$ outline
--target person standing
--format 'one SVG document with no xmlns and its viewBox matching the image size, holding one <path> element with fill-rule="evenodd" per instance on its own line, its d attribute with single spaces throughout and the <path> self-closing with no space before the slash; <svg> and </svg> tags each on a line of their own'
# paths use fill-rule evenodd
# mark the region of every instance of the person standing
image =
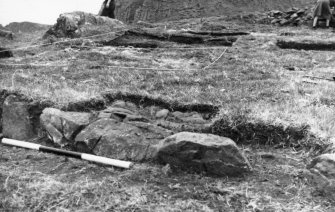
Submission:
<svg viewBox="0 0 335 212">
<path fill-rule="evenodd" d="M 331 7 L 334 7 L 335 5 L 335 0 L 318 0 L 316 4 L 316 6 L 313 13 L 313 19 L 314 17 L 313 24 L 313 28 L 315 28 L 317 24 L 318 20 L 318 19 L 323 18 L 321 19 L 326 19 L 326 27 L 329 27 L 330 21 L 332 17 L 332 12 Z"/>
<path fill-rule="evenodd" d="M 114 9 L 115 11 L 115 5 L 114 0 L 104 0 L 104 2 L 103 2 L 100 10 L 98 14 L 100 16 L 106 16 L 110 18 L 115 18 Z"/>
</svg>

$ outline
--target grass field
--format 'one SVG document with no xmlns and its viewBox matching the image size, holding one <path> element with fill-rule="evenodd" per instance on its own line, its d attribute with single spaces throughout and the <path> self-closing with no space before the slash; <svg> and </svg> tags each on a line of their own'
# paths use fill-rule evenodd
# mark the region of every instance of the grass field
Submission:
<svg viewBox="0 0 335 212">
<path fill-rule="evenodd" d="M 335 53 L 331 51 L 312 51 L 281 49 L 275 45 L 277 39 L 290 32 L 290 36 L 301 37 L 311 36 L 317 39 L 331 39 L 333 33 L 326 29 L 312 31 L 306 27 L 292 28 L 279 28 L 263 25 L 246 25 L 226 22 L 231 30 L 247 30 L 253 32 L 249 35 L 240 37 L 232 47 L 210 48 L 203 46 L 176 45 L 167 49 L 144 49 L 97 46 L 88 41 L 80 46 L 67 43 L 37 47 L 14 51 L 15 58 L 0 59 L 0 88 L 21 93 L 37 101 L 52 101 L 56 107 L 63 108 L 72 102 L 104 98 L 103 94 L 121 92 L 185 103 L 219 105 L 220 111 L 213 119 L 212 133 L 233 138 L 245 152 L 255 170 L 252 174 L 239 178 L 213 178 L 208 176 L 189 173 L 172 173 L 169 168 L 153 164 L 139 164 L 132 170 L 127 171 L 99 166 L 81 161 L 14 148 L 0 147 L 0 211 L 183 211 L 332 211 L 335 206 L 332 195 L 314 187 L 305 166 L 316 152 L 332 142 L 335 135 L 334 125 L 335 83 L 331 81 L 312 79 L 305 76 L 334 77 Z M 1 41 L 3 45 L 11 48 L 38 43 L 43 31 L 35 34 L 20 34 L 13 42 Z M 186 22 L 166 23 L 168 27 L 183 28 Z M 187 26 L 197 30 L 198 19 L 194 19 Z M 264 156 L 260 152 L 271 152 L 271 158 Z"/>
</svg>

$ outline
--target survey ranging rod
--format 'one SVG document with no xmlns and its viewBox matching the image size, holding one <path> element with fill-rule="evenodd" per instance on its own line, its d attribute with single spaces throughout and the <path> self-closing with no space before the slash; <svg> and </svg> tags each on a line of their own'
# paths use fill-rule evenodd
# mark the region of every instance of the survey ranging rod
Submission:
<svg viewBox="0 0 335 212">
<path fill-rule="evenodd" d="M 114 166 L 128 169 L 129 168 L 133 167 L 133 163 L 131 162 L 123 161 L 104 157 L 88 154 L 71 151 L 64 150 L 45 146 L 33 143 L 15 140 L 13 139 L 2 138 L 1 144 L 2 143 L 8 145 L 21 147 L 29 149 L 37 150 L 43 152 L 49 153 L 53 153 L 58 155 L 62 155 L 71 157 L 85 160 L 98 163 Z"/>
</svg>

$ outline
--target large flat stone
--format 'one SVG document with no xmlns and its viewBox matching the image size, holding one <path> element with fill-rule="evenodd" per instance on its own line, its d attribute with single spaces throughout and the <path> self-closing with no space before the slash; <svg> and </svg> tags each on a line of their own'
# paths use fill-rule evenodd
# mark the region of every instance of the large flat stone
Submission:
<svg viewBox="0 0 335 212">
<path fill-rule="evenodd" d="M 75 139 L 76 145 L 80 146 L 80 148 L 86 148 L 86 151 L 90 151 L 95 154 L 101 156 L 124 160 L 137 161 L 147 161 L 153 159 L 156 153 L 156 145 L 163 139 L 171 134 L 171 132 L 162 128 L 153 125 L 148 123 L 136 122 L 127 123 L 116 121 L 118 120 L 107 118 L 102 118 L 92 123 L 83 130 L 77 136 Z"/>
<path fill-rule="evenodd" d="M 210 134 L 204 134 L 185 132 L 181 132 L 166 138 L 159 144 L 157 157 L 160 162 L 168 164 L 173 168 L 177 168 L 199 172 L 206 172 L 209 174 L 221 176 L 238 176 L 251 170 L 250 164 L 235 144 L 231 139 Z"/>
</svg>

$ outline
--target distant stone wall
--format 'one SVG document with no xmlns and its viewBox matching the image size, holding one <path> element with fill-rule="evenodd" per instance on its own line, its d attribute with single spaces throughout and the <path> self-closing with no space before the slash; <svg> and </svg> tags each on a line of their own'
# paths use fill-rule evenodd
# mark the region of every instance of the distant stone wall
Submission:
<svg viewBox="0 0 335 212">
<path fill-rule="evenodd" d="M 263 11 L 275 9 L 282 10 L 295 6 L 304 8 L 309 7 L 313 4 L 314 0 L 238 0 L 115 0 L 115 10 L 116 18 L 125 22 L 136 22 L 140 20 L 144 21 L 155 22 L 165 20 L 174 20 L 191 18 L 215 16 L 229 15 L 235 15 L 242 12 Z"/>
</svg>

